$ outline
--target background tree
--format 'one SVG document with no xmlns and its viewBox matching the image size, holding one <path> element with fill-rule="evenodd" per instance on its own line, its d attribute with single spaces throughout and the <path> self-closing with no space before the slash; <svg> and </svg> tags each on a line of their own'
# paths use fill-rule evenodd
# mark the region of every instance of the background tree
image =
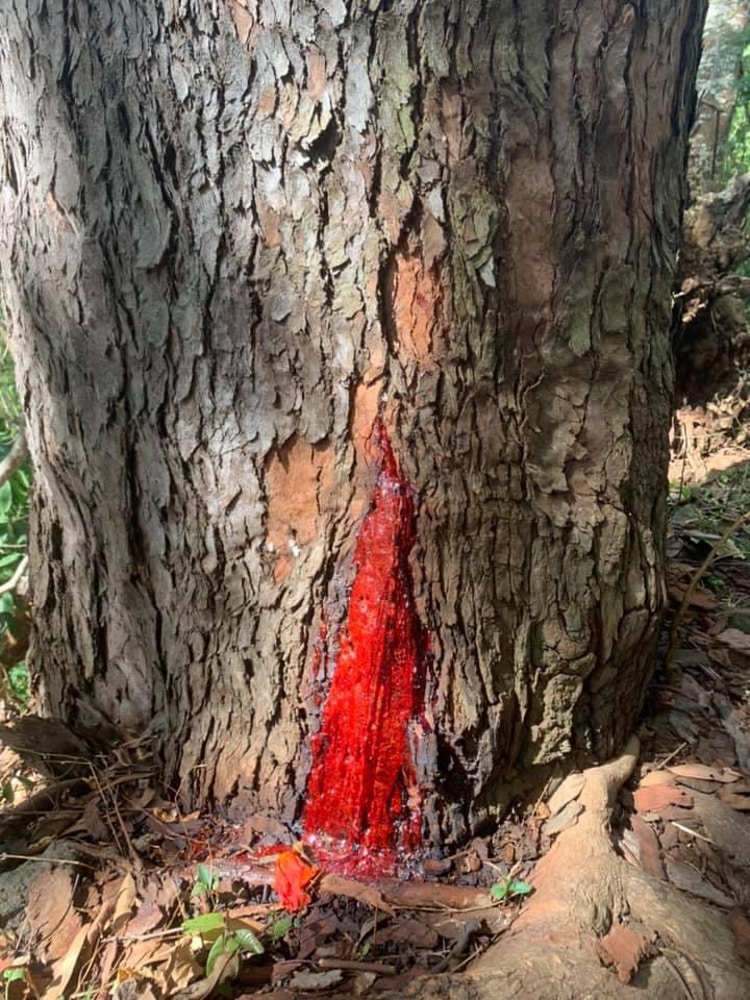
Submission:
<svg viewBox="0 0 750 1000">
<path fill-rule="evenodd" d="M 747 157 L 740 154 L 740 147 L 745 147 L 748 129 L 747 108 L 749 82 L 747 72 L 748 22 L 750 18 L 750 8 L 746 0 L 712 0 L 707 11 L 703 41 L 703 50 L 697 77 L 698 101 L 696 119 L 691 138 L 690 177 L 692 197 L 697 197 L 706 190 L 717 191 L 735 174 L 745 171 Z"/>
<path fill-rule="evenodd" d="M 743 427 L 746 404 L 742 382 L 748 359 L 747 304 L 750 293 L 746 262 L 750 251 L 747 236 L 747 211 L 750 198 L 750 80 L 750 48 L 749 7 L 746 0 L 715 0 L 708 9 L 698 81 L 699 98 L 696 123 L 691 135 L 689 162 L 690 204 L 685 219 L 678 275 L 681 321 L 675 342 L 677 403 L 699 408 L 677 412 L 675 446 L 689 462 L 701 462 L 711 441 L 714 445 L 724 429 L 729 442 L 735 429 Z M 726 425 L 705 430 L 706 404 L 713 401 Z"/>
<path fill-rule="evenodd" d="M 298 818 L 319 731 L 338 653 L 354 643 L 350 601 L 368 557 L 356 541 L 390 520 L 382 578 L 398 582 L 371 612 L 401 623 L 395 652 L 385 637 L 372 665 L 380 690 L 393 691 L 392 662 L 411 663 L 420 683 L 393 695 L 409 724 L 393 809 L 420 808 L 433 843 L 457 841 L 507 801 L 514 769 L 540 767 L 580 751 L 607 758 L 623 741 L 639 708 L 651 669 L 662 595 L 665 475 L 671 386 L 670 301 L 684 192 L 684 168 L 705 3 L 493 3 L 410 0 L 400 3 L 107 2 L 19 3 L 0 14 L 1 190 L 0 261 L 35 474 L 30 560 L 36 613 L 31 656 L 46 711 L 83 721 L 101 713 L 123 729 L 156 733 L 168 776 L 185 800 Z M 379 754 L 378 731 L 354 734 Z"/>
</svg>

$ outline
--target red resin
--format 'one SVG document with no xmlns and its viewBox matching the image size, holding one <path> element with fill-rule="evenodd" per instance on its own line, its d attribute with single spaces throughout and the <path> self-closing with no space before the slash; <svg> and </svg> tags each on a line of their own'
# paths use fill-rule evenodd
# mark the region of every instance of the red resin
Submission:
<svg viewBox="0 0 750 1000">
<path fill-rule="evenodd" d="M 346 620 L 340 631 L 338 659 L 324 708 L 321 730 L 312 743 L 313 760 L 303 817 L 306 838 L 328 869 L 378 876 L 392 872 L 397 860 L 413 854 L 421 845 L 421 820 L 417 782 L 409 738 L 417 739 L 423 725 L 426 639 L 416 611 L 408 557 L 415 540 L 415 510 L 409 483 L 402 475 L 381 421 L 376 421 L 372 437 L 379 454 L 380 468 L 369 511 L 361 526 L 354 557 L 355 573 Z"/>
</svg>

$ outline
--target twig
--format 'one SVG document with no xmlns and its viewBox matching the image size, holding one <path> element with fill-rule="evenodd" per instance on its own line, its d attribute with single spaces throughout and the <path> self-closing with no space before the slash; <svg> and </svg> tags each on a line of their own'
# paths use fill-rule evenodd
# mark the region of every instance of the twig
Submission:
<svg viewBox="0 0 750 1000">
<path fill-rule="evenodd" d="M 33 862 L 57 864 L 69 865 L 86 868 L 91 871 L 97 871 L 94 867 L 78 860 L 52 857 L 41 855 L 35 856 L 2 852 L 0 855 L 0 863 L 10 860 L 30 861 Z"/>
<path fill-rule="evenodd" d="M 8 453 L 0 464 L 0 486 L 10 479 L 26 458 L 28 454 L 28 448 L 26 438 L 25 430 L 23 427 L 16 437 Z"/>
<path fill-rule="evenodd" d="M 112 793 L 112 784 L 104 786 L 95 767 L 90 763 L 91 774 L 102 803 L 106 807 L 108 797 L 113 809 L 129 851 L 131 861 L 137 861 L 138 859 L 119 808 L 116 794 Z M 105 820 L 116 844 L 123 854 L 125 853 L 122 849 L 115 825 L 111 820 L 109 816 L 105 811 Z"/>
<path fill-rule="evenodd" d="M 671 824 L 681 831 L 697 838 L 709 844 L 714 844 L 714 842 L 708 837 L 676 821 L 671 820 Z"/>
<path fill-rule="evenodd" d="M 13 575 L 10 579 L 0 586 L 0 595 L 10 592 L 15 590 L 19 582 L 22 578 L 26 571 L 28 566 L 28 555 L 24 555 L 17 567 Z"/>
<path fill-rule="evenodd" d="M 323 957 L 317 960 L 318 967 L 322 969 L 338 969 L 344 971 L 348 971 L 366 973 L 373 973 L 377 975 L 391 976 L 396 974 L 397 970 L 394 966 L 376 962 L 370 962 L 332 958 Z"/>
<path fill-rule="evenodd" d="M 660 762 L 659 767 L 661 769 L 663 768 L 672 760 L 687 746 L 687 742 L 682 742 L 678 747 L 669 754 L 668 754 L 664 760 Z"/>
<path fill-rule="evenodd" d="M 669 670 L 675 656 L 678 638 L 677 631 L 692 597 L 703 575 L 716 558 L 718 551 L 731 535 L 750 519 L 750 509 L 733 522 L 716 542 L 710 550 L 701 564 L 692 577 L 672 622 L 669 634 L 669 644 L 665 659 L 665 670 Z"/>
</svg>

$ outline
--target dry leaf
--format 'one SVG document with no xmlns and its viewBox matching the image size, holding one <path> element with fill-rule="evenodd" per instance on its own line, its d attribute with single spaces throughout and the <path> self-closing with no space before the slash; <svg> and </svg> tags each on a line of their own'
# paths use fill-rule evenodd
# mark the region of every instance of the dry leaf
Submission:
<svg viewBox="0 0 750 1000">
<path fill-rule="evenodd" d="M 693 803 L 693 797 L 682 789 L 666 785 L 656 785 L 649 787 L 636 789 L 633 795 L 636 811 L 641 813 L 646 812 L 660 812 L 666 807 L 671 805 L 683 807 L 690 807 Z"/>
<path fill-rule="evenodd" d="M 655 770 L 642 776 L 639 782 L 639 787 L 644 788 L 659 785 L 669 785 L 674 784 L 674 776 L 667 771 L 663 770 Z"/>
<path fill-rule="evenodd" d="M 345 895 L 377 910 L 381 910 L 391 915 L 395 915 L 395 910 L 384 898 L 382 893 L 377 889 L 355 880 L 327 873 L 322 876 L 320 883 L 320 890 L 335 895 Z"/>
<path fill-rule="evenodd" d="M 567 776 L 556 790 L 550 797 L 547 804 L 551 816 L 554 816 L 562 810 L 569 802 L 577 798 L 585 782 L 585 778 L 583 774 L 575 773 Z"/>
<path fill-rule="evenodd" d="M 744 795 L 740 795 L 727 791 L 722 790 L 719 796 L 721 800 L 735 810 L 743 812 L 750 812 L 750 797 Z"/>
<path fill-rule="evenodd" d="M 35 940 L 39 942 L 36 947 L 41 958 L 47 962 L 54 963 L 67 953 L 82 925 L 81 917 L 72 907 L 73 885 L 70 868 L 64 866 L 60 866 L 43 873 L 36 878 L 30 887 L 27 910 L 27 920 Z"/>
<path fill-rule="evenodd" d="M 713 611 L 717 606 L 717 599 L 715 595 L 710 592 L 698 587 L 691 595 L 688 605 L 690 607 L 706 611 Z M 680 583 L 673 583 L 668 586 L 668 593 L 670 598 L 674 603 L 679 605 L 683 602 L 688 586 Z"/>
<path fill-rule="evenodd" d="M 236 976 L 240 969 L 240 959 L 236 952 L 219 956 L 209 976 L 194 983 L 184 990 L 174 996 L 172 1000 L 202 1000 L 213 995 L 220 984 Z"/>
<path fill-rule="evenodd" d="M 122 929 L 133 909 L 137 896 L 135 881 L 130 873 L 126 873 L 117 892 L 114 912 L 111 923 L 111 931 L 116 934 Z"/>
<path fill-rule="evenodd" d="M 182 937 L 176 944 L 166 945 L 162 942 L 158 951 L 148 960 L 148 964 L 153 964 L 165 951 L 167 960 L 165 967 L 156 969 L 154 973 L 154 979 L 166 995 L 171 997 L 177 990 L 183 990 L 203 974 L 203 969 L 196 960 L 193 953 L 189 937 Z"/>
<path fill-rule="evenodd" d="M 42 995 L 41 1000 L 57 1000 L 65 995 L 67 987 L 74 975 L 83 949 L 87 942 L 88 935 L 91 924 L 81 927 L 68 951 L 58 962 L 54 963 L 52 970 L 53 974 L 53 980 L 46 991 Z"/>
<path fill-rule="evenodd" d="M 715 781 L 726 783 L 730 783 L 739 780 L 740 774 L 729 769 L 715 768 L 698 763 L 688 763 L 668 767 L 669 772 L 678 777 L 691 778 L 700 780 Z"/>
<path fill-rule="evenodd" d="M 292 989 L 305 990 L 321 990 L 326 989 L 341 982 L 343 978 L 344 974 L 341 970 L 336 969 L 323 972 L 310 972 L 304 971 L 296 973 L 289 981 L 289 985 Z"/>
<path fill-rule="evenodd" d="M 731 628 L 725 630 L 715 637 L 717 640 L 735 651 L 743 653 L 750 654 L 750 635 L 738 629 Z"/>
<path fill-rule="evenodd" d="M 597 942 L 597 949 L 604 964 L 614 966 L 618 979 L 624 983 L 629 983 L 643 959 L 653 952 L 651 943 L 645 935 L 634 931 L 631 927 L 616 923 L 609 932 Z"/>
</svg>

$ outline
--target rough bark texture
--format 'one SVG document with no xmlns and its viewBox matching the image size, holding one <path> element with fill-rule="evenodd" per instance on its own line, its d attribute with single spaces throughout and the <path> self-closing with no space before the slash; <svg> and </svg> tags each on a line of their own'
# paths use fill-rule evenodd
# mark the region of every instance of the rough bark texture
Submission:
<svg viewBox="0 0 750 1000">
<path fill-rule="evenodd" d="M 734 169 L 727 159 L 726 141 L 730 133 L 734 111 L 738 101 L 738 91 L 742 70 L 742 54 L 750 11 L 746 0 L 712 0 L 707 13 L 703 37 L 703 49 L 697 79 L 697 89 L 700 96 L 696 111 L 696 119 L 691 133 L 689 175 L 692 196 L 697 197 L 706 190 L 716 190 L 720 188 L 728 170 Z"/>
<path fill-rule="evenodd" d="M 750 242 L 745 227 L 750 201 L 750 173 L 737 177 L 720 192 L 701 196 L 686 211 L 678 273 L 681 321 L 675 346 L 677 400 L 703 407 L 716 393 L 736 388 L 739 372 L 745 369 L 750 358 L 750 341 L 745 304 L 750 297 L 750 279 L 738 273 L 750 255 Z"/>
<path fill-rule="evenodd" d="M 660 604 L 671 365 L 669 354 L 670 296 L 679 237 L 686 146 L 705 1 L 481 3 L 477 0 L 293 3 L 283 0 L 11 1 L 0 12 L 1 193 L 0 260 L 36 475 L 31 561 L 36 621 L 32 654 L 49 710 L 71 714 L 86 701 L 135 731 L 161 722 L 169 773 L 185 798 L 298 817 L 325 685 L 351 581 L 351 554 L 375 479 L 366 443 L 379 413 L 419 506 L 412 568 L 418 612 L 429 634 L 431 659 L 418 769 L 429 834 L 436 843 L 460 838 L 507 798 L 512 770 L 586 751 L 606 758 L 628 733 L 649 676 Z"/>
</svg>

